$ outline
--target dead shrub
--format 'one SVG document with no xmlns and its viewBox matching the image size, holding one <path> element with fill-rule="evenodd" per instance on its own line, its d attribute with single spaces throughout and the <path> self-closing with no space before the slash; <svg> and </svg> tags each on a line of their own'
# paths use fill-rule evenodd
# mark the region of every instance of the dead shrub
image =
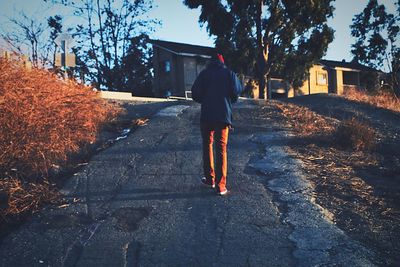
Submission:
<svg viewBox="0 0 400 267">
<path fill-rule="evenodd" d="M 309 136 L 317 134 L 328 134 L 334 131 L 334 123 L 328 120 L 322 116 L 316 113 L 305 107 L 298 106 L 293 104 L 280 104 L 280 103 L 276 105 L 282 112 L 283 115 L 286 119 L 289 127 L 297 132 L 302 136 Z"/>
<path fill-rule="evenodd" d="M 25 183 L 20 180 L 16 178 L 4 178 L 0 180 L 0 187 L 2 192 L 2 196 L 3 200 L 0 206 L 0 216 L 27 214 L 26 213 L 35 211 L 44 203 L 48 203 L 53 202 L 59 197 L 59 193 L 46 181 L 39 183 Z"/>
<path fill-rule="evenodd" d="M 53 164 L 62 165 L 66 162 L 68 155 L 79 150 L 82 145 L 94 142 L 99 129 L 104 123 L 114 118 L 121 110 L 100 98 L 97 92 L 86 86 L 78 84 L 71 80 L 66 81 L 47 71 L 42 69 L 27 70 L 17 62 L 0 59 L 0 174 L 7 174 L 14 173 L 23 178 L 42 176 L 46 177 L 49 169 Z"/>
<path fill-rule="evenodd" d="M 359 121 L 355 118 L 353 118 L 348 120 L 342 121 L 338 126 L 334 134 L 334 139 L 335 143 L 342 147 L 346 149 L 353 149 L 358 151 L 365 150 L 370 150 L 375 147 L 376 141 L 376 134 L 373 128 L 372 128 L 366 124 Z"/>
<path fill-rule="evenodd" d="M 400 99 L 391 92 L 387 91 L 383 91 L 381 90 L 374 93 L 368 93 L 367 91 L 363 91 L 352 88 L 345 91 L 344 96 L 349 99 L 355 101 L 369 104 L 374 106 L 391 110 L 396 112 L 400 112 Z"/>
</svg>

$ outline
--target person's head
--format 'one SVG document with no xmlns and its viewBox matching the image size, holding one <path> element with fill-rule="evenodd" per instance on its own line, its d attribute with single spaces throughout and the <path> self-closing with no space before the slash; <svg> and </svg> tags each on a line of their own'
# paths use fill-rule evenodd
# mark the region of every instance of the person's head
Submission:
<svg viewBox="0 0 400 267">
<path fill-rule="evenodd" d="M 224 58 L 222 54 L 218 52 L 214 52 L 216 53 L 213 53 L 212 58 L 213 61 L 221 62 L 221 63 L 225 64 Z"/>
</svg>

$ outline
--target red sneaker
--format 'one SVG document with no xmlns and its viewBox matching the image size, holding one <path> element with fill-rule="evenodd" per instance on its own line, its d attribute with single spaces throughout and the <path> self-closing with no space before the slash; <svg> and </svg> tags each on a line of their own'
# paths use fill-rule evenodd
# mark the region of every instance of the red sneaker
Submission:
<svg viewBox="0 0 400 267">
<path fill-rule="evenodd" d="M 218 192 L 218 195 L 223 196 L 228 194 L 228 190 L 226 189 L 223 190 Z"/>
</svg>

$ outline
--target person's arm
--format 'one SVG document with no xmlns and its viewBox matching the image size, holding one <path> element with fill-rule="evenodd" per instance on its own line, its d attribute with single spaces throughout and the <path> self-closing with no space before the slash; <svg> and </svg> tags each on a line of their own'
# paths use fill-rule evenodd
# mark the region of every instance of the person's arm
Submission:
<svg viewBox="0 0 400 267">
<path fill-rule="evenodd" d="M 237 102 L 238 98 L 243 90 L 242 85 L 236 74 L 233 72 L 231 72 L 232 88 L 232 95 L 231 99 L 233 103 Z"/>
<path fill-rule="evenodd" d="M 204 91 L 202 78 L 203 74 L 203 72 L 201 72 L 196 79 L 191 89 L 192 95 L 192 99 L 197 102 L 200 103 L 202 102 L 203 94 Z"/>
</svg>

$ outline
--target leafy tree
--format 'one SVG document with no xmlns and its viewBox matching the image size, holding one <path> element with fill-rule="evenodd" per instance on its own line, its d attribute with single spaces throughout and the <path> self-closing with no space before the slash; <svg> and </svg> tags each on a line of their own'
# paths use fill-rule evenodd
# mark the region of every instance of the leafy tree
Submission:
<svg viewBox="0 0 400 267">
<path fill-rule="evenodd" d="M 324 55 L 329 44 L 333 39 L 333 31 L 327 24 L 327 18 L 331 17 L 334 9 L 331 4 L 332 0 L 230 0 L 223 1 L 219 0 L 183 0 L 189 8 L 197 8 L 201 7 L 200 24 L 207 23 L 207 29 L 210 35 L 216 35 L 216 47 L 228 56 L 228 61 L 236 71 L 248 74 L 255 72 L 259 82 L 259 98 L 271 97 L 271 93 L 267 86 L 266 81 L 272 73 L 281 75 L 295 86 L 299 86 L 306 76 L 308 69 Z"/>
<path fill-rule="evenodd" d="M 51 0 L 52 3 L 61 4 L 72 9 L 79 22 L 75 30 L 71 32 L 77 40 L 75 50 L 80 61 L 85 64 L 81 69 L 86 71 L 91 81 L 99 88 L 106 88 L 109 90 L 120 90 L 119 86 L 126 84 L 123 80 L 126 75 L 120 71 L 124 71 L 124 61 L 132 47 L 132 39 L 136 36 L 146 35 L 152 31 L 157 22 L 146 17 L 147 12 L 152 9 L 152 0 L 133 0 L 135 1 L 124 0 Z"/>
<path fill-rule="evenodd" d="M 46 22 L 45 18 L 34 18 L 20 11 L 19 15 L 9 19 L 10 25 L 1 35 L 3 39 L 8 45 L 8 49 L 9 49 L 18 54 L 25 55 L 29 55 L 29 59 L 35 67 L 42 66 L 40 67 L 54 66 L 55 60 L 56 47 L 54 41 L 62 29 L 62 17 L 57 15 L 53 17 L 49 17 Z"/>
<path fill-rule="evenodd" d="M 121 84 L 117 87 L 124 91 L 130 91 L 133 95 L 140 96 L 153 96 L 152 91 L 148 89 L 152 87 L 152 74 L 150 71 L 152 68 L 151 58 L 152 56 L 152 52 L 149 46 L 149 38 L 145 33 L 140 35 L 132 38 L 131 43 L 128 49 L 126 56 L 122 60 L 121 71 L 119 72 L 122 77 L 120 78 Z"/>
<path fill-rule="evenodd" d="M 45 36 L 46 26 L 42 21 L 36 20 L 21 12 L 18 16 L 9 19 L 10 24 L 11 23 L 9 31 L 1 34 L 1 36 L 6 43 L 8 44 L 10 49 L 19 54 L 24 54 L 29 50 L 29 56 L 32 63 L 35 67 L 41 65 L 45 65 L 48 61 L 48 42 L 45 41 Z"/>
<path fill-rule="evenodd" d="M 56 16 L 50 16 L 47 21 L 48 25 L 49 26 L 51 30 L 50 35 L 50 39 L 54 45 L 53 56 L 53 69 L 55 66 L 55 59 L 57 50 L 57 46 L 54 42 L 55 40 L 62 31 L 62 17 L 58 15 L 54 15 Z"/>
<path fill-rule="evenodd" d="M 379 4 L 377 0 L 370 0 L 367 5 L 361 13 L 356 15 L 353 19 L 353 23 L 350 27 L 352 36 L 356 38 L 356 42 L 352 46 L 352 52 L 355 60 L 381 70 L 385 65 L 391 75 L 392 90 L 399 96 L 400 94 L 399 82 L 400 64 L 400 48 L 399 44 L 400 30 L 399 24 L 400 20 L 400 0 L 396 1 L 397 9 L 397 14 L 391 14 L 387 12 L 386 8 L 383 4 Z"/>
</svg>

